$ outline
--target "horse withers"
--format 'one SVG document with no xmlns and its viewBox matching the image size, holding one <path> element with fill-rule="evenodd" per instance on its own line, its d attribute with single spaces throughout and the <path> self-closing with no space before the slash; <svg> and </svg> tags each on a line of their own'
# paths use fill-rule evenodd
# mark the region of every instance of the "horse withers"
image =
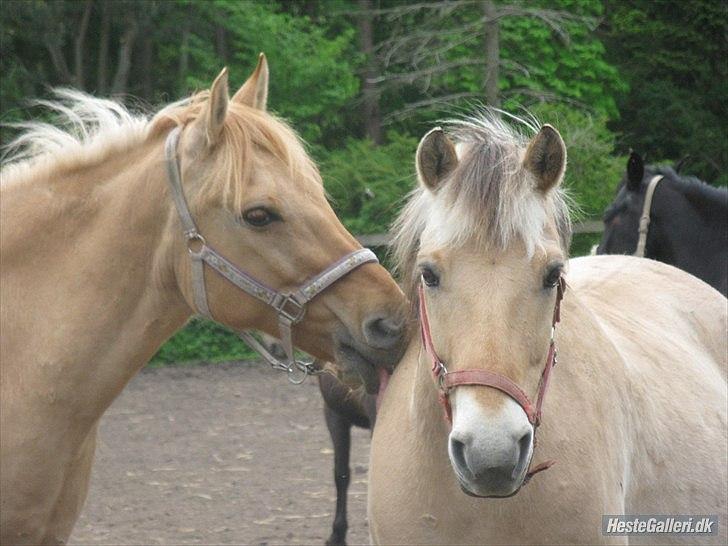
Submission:
<svg viewBox="0 0 728 546">
<path fill-rule="evenodd" d="M 633 151 L 628 159 L 626 173 L 618 188 L 614 202 L 605 210 L 603 235 L 597 250 L 597 254 L 632 254 L 657 260 L 680 268 L 702 279 L 726 296 L 728 292 L 728 190 L 711 186 L 695 178 L 681 175 L 671 167 L 644 165 L 644 159 Z"/>
<path fill-rule="evenodd" d="M 2 171 L 0 233 L 2 250 L 0 401 L 0 542 L 4 544 L 47 544 L 67 541 L 86 497 L 99 419 L 130 379 L 196 310 L 236 330 L 256 328 L 278 335 L 281 320 L 292 333 L 292 342 L 318 357 L 354 368 L 376 389 L 379 366 L 393 366 L 404 345 L 404 296 L 384 268 L 372 261 L 340 223 L 326 200 L 319 173 L 292 129 L 267 111 L 268 65 L 262 54 L 255 72 L 230 99 L 224 70 L 209 90 L 164 108 L 151 119 L 133 115 L 116 103 L 65 90 L 51 107 L 67 118 L 68 128 L 32 123 L 19 138 Z"/>
<path fill-rule="evenodd" d="M 599 256 L 567 260 L 571 228 L 561 185 L 567 154 L 559 132 L 548 126 L 517 129 L 492 116 L 477 116 L 454 124 L 448 132 L 433 130 L 420 143 L 416 161 L 420 184 L 396 223 L 396 261 L 421 323 L 422 338 L 413 338 L 384 395 L 373 434 L 369 478 L 369 525 L 376 544 L 547 544 L 706 543 L 725 544 L 727 534 L 728 446 L 726 382 L 728 321 L 725 297 L 697 278 L 660 262 L 625 256 Z M 714 535 L 608 536 L 602 533 L 602 515 L 718 515 L 719 525 Z"/>
</svg>

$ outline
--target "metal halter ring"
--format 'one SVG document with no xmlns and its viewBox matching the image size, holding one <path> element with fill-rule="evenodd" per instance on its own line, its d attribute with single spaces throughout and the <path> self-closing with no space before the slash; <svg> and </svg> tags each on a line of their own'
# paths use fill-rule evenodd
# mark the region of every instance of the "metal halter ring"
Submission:
<svg viewBox="0 0 728 546">
<path fill-rule="evenodd" d="M 185 233 L 186 237 L 186 242 L 188 251 L 192 256 L 197 257 L 201 255 L 203 248 L 207 245 L 205 238 L 197 231 L 193 232 Z M 195 247 L 199 247 L 196 251 Z"/>
<path fill-rule="evenodd" d="M 303 383 L 309 375 L 317 375 L 316 371 L 313 367 L 313 362 L 306 362 L 295 359 L 291 363 L 287 370 L 288 376 L 288 381 L 293 384 L 298 385 Z"/>
</svg>

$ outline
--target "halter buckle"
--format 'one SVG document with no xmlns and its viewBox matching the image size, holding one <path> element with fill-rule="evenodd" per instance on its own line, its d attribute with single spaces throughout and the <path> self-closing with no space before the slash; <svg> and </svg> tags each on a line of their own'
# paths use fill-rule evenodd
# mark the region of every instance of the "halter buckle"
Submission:
<svg viewBox="0 0 728 546">
<path fill-rule="evenodd" d="M 273 303 L 273 307 L 277 310 L 279 317 L 281 317 L 293 324 L 298 323 L 303 317 L 305 313 L 305 305 L 300 303 L 291 294 L 282 295 L 282 299 L 279 299 Z"/>
</svg>

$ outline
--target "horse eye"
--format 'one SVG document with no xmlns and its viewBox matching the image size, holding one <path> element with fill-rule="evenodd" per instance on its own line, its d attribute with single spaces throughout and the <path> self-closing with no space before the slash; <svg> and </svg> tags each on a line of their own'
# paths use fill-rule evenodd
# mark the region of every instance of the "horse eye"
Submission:
<svg viewBox="0 0 728 546">
<path fill-rule="evenodd" d="M 424 266 L 422 269 L 421 274 L 423 280 L 426 286 L 431 287 L 435 287 L 439 286 L 440 279 L 438 275 L 428 266 Z"/>
<path fill-rule="evenodd" d="M 561 264 L 550 267 L 543 280 L 543 288 L 551 288 L 555 287 L 558 283 L 563 273 L 563 267 Z"/>
<path fill-rule="evenodd" d="M 262 207 L 256 207 L 245 212 L 242 217 L 245 222 L 254 227 L 263 227 L 278 219 L 275 214 Z"/>
</svg>

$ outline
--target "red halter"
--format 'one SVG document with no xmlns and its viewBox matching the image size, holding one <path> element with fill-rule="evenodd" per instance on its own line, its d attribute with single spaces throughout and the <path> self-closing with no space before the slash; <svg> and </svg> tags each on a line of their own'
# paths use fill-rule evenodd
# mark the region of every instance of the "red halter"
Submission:
<svg viewBox="0 0 728 546">
<path fill-rule="evenodd" d="M 452 411 L 449 399 L 449 392 L 459 385 L 479 385 L 497 389 L 508 395 L 522 407 L 534 429 L 534 448 L 535 446 L 535 433 L 541 421 L 542 405 L 548 387 L 551 371 L 557 361 L 557 353 L 554 335 L 556 325 L 560 320 L 560 306 L 565 288 L 565 278 L 560 277 L 557 286 L 557 293 L 552 322 L 551 336 L 545 366 L 541 376 L 535 406 L 526 393 L 514 382 L 506 376 L 486 370 L 478 369 L 461 370 L 449 372 L 435 350 L 432 339 L 422 283 L 419 287 L 419 310 L 422 341 L 426 351 L 432 361 L 432 375 L 439 389 L 439 401 L 443 406 L 448 423 L 452 426 Z M 549 460 L 534 467 L 528 471 L 524 484 L 535 474 L 552 466 L 555 461 Z"/>
</svg>

